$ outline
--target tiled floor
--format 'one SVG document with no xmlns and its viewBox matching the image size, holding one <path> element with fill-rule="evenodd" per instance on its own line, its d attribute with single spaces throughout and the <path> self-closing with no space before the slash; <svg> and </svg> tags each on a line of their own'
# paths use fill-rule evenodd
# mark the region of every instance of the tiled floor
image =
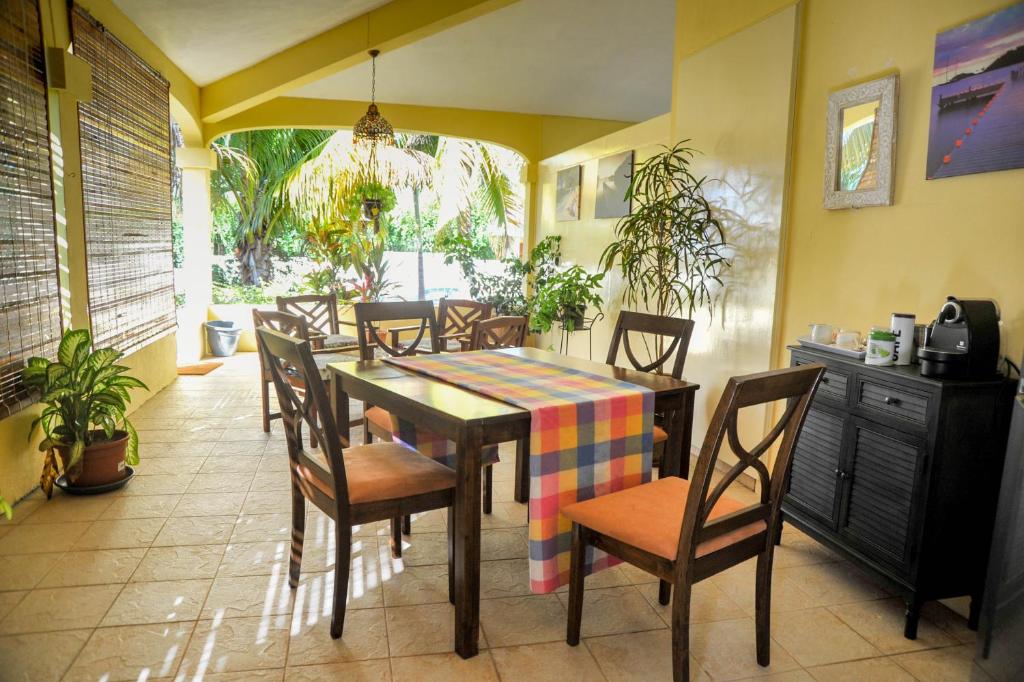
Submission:
<svg viewBox="0 0 1024 682">
<path fill-rule="evenodd" d="M 18 506 L 13 523 L 0 524 L 0 677 L 4 680 L 279 680 L 558 680 L 670 680 L 668 609 L 656 605 L 657 586 L 646 573 L 620 566 L 589 578 L 581 647 L 565 646 L 566 594 L 532 595 L 528 590 L 525 509 L 512 500 L 512 456 L 495 470 L 495 513 L 484 518 L 480 655 L 467 662 L 452 654 L 453 610 L 447 601 L 445 518 L 436 512 L 416 519 L 402 561 L 390 559 L 384 524 L 357 528 L 345 637 L 335 642 L 328 633 L 333 578 L 330 522 L 318 511 L 309 511 L 302 583 L 293 591 L 286 583 L 290 508 L 285 446 L 281 435 L 264 436 L 259 424 L 255 356 L 240 355 L 206 377 L 184 377 L 142 406 L 133 417 L 143 443 L 138 477 L 117 494 L 76 498 L 59 493 L 45 504 L 38 493 Z M 902 604 L 805 536 L 789 528 L 775 557 L 772 667 L 762 670 L 755 662 L 752 565 L 748 562 L 695 587 L 691 632 L 693 679 L 729 680 L 768 675 L 775 680 L 967 680 L 972 676 L 973 636 L 960 616 L 939 605 L 929 605 L 916 642 L 902 638 Z"/>
</svg>

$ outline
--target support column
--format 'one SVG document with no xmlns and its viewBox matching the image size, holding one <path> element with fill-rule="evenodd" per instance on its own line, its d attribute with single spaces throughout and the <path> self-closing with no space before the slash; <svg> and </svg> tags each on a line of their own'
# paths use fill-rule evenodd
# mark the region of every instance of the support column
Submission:
<svg viewBox="0 0 1024 682">
<path fill-rule="evenodd" d="M 176 164 L 181 170 L 182 179 L 183 265 L 181 276 L 186 303 L 178 311 L 178 363 L 194 362 L 202 357 L 205 351 L 205 340 L 202 325 L 206 320 L 208 307 L 212 301 L 212 243 L 211 239 L 212 221 L 210 190 L 210 172 L 218 167 L 216 155 L 210 148 L 196 147 L 185 147 L 176 149 Z"/>
</svg>

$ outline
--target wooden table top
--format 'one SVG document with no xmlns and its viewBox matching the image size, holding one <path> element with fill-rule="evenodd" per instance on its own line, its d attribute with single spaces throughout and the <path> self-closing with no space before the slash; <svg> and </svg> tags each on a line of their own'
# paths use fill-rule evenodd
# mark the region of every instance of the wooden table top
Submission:
<svg viewBox="0 0 1024 682">
<path fill-rule="evenodd" d="M 343 385 L 354 381 L 367 387 L 391 393 L 400 402 L 446 419 L 456 418 L 465 424 L 482 425 L 519 421 L 527 417 L 528 411 L 426 375 L 378 360 L 329 363 L 328 368 L 332 373 L 341 376 Z M 588 372 L 595 375 L 627 382 L 648 388 L 660 396 L 668 396 L 697 390 L 700 385 L 664 375 L 652 374 L 608 365 L 534 348 L 512 348 L 499 351 L 511 355 Z"/>
</svg>

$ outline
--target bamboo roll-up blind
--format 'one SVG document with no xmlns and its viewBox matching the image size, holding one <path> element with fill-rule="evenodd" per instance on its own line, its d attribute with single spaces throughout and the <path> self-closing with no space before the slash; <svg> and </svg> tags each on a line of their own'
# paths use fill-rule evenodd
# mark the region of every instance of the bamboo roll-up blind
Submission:
<svg viewBox="0 0 1024 682">
<path fill-rule="evenodd" d="M 112 346 L 124 352 L 131 352 L 175 330 L 172 248 L 170 119 L 168 82 L 76 4 L 72 20 L 74 52 L 92 66 L 93 100 L 79 104 L 89 304 L 94 342 L 97 347 Z"/>
<path fill-rule="evenodd" d="M 31 401 L 21 381 L 21 373 L 28 356 L 54 358 L 61 333 L 60 296 L 57 271 L 55 231 L 43 45 L 37 0 L 4 0 L 0 5 L 0 419 L 18 411 Z"/>
</svg>

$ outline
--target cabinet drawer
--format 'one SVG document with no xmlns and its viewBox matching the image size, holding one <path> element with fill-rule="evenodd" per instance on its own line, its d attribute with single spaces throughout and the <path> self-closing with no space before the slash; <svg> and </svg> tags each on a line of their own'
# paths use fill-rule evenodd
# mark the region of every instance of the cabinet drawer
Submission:
<svg viewBox="0 0 1024 682">
<path fill-rule="evenodd" d="M 829 366 L 824 373 L 818 387 L 815 397 L 827 397 L 846 404 L 848 394 L 849 376 L 846 372 L 841 371 Z M 796 359 L 793 364 L 796 366 L 812 364 L 813 360 Z"/>
<path fill-rule="evenodd" d="M 919 425 L 924 425 L 927 421 L 929 398 L 927 394 L 915 392 L 904 388 L 899 388 L 880 382 L 870 380 L 860 379 L 857 400 L 859 406 L 869 408 L 900 419 Z"/>
</svg>

